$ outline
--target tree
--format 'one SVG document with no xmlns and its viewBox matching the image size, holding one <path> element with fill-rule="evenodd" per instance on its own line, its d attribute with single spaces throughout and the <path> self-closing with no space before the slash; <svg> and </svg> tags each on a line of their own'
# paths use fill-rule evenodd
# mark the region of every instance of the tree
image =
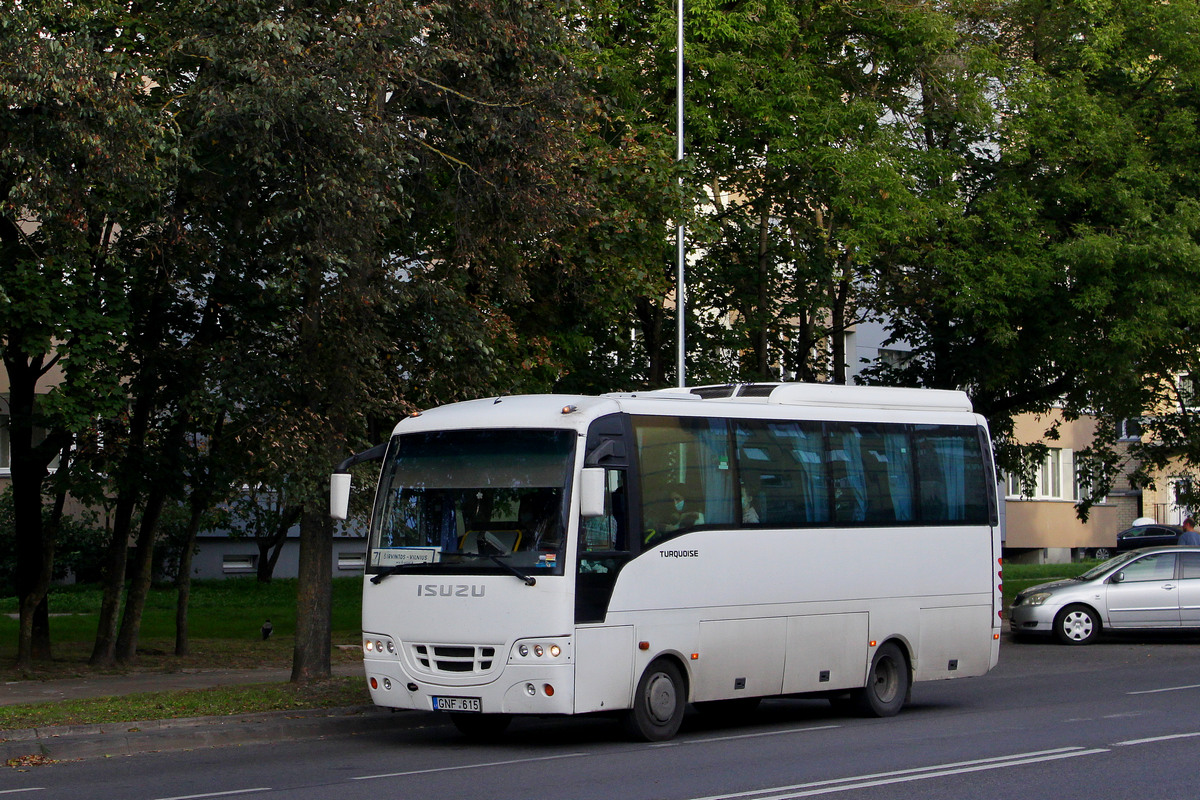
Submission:
<svg viewBox="0 0 1200 800">
<path fill-rule="evenodd" d="M 964 197 L 929 235 L 913 242 L 894 263 L 904 279 L 891 282 L 893 331 L 916 346 L 906 377 L 931 385 L 967 387 L 1002 443 L 1003 466 L 1019 470 L 1021 453 L 1011 440 L 1012 416 L 1060 404 L 1068 416 L 1097 411 L 1112 434 L 1116 420 L 1172 406 L 1163 379 L 1186 369 L 1192 351 L 1185 325 L 1199 311 L 1194 286 L 1200 270 L 1197 232 L 1195 127 L 1197 116 L 1195 43 L 1184 32 L 1197 22 L 1195 7 L 1120 0 L 1095 6 L 1048 7 L 1034 2 L 992 7 L 978 29 L 991 32 L 1001 63 L 991 74 L 992 122 L 963 137 L 951 96 L 922 98 L 930 141 L 959 140 L 956 180 Z M 1110 487 L 1116 461 L 1102 440 L 1083 474 L 1094 498 Z"/>
<path fill-rule="evenodd" d="M 64 457 L 55 481 L 65 488 L 70 470 L 65 457 L 76 436 L 87 432 L 97 418 L 113 412 L 120 394 L 113 362 L 129 310 L 124 298 L 124 242 L 118 231 L 133 229 L 152 205 L 167 168 L 174 131 L 169 117 L 150 103 L 133 53 L 131 35 L 118 24 L 124 10 L 117 4 L 91 4 L 85 9 L 68 2 L 11 5 L 0 22 L 0 46 L 7 55 L 0 65 L 0 293 L 0 346 L 10 382 L 10 432 L 15 523 L 19 557 L 21 620 L 18 666 L 28 669 L 34 656 L 34 610 L 42 605 L 52 569 L 54 537 L 42 524 L 42 498 L 54 459 Z M 49 631 L 43 627 L 38 638 L 38 654 L 48 655 Z M 40 380 L 56 383 L 49 393 L 39 396 Z"/>
</svg>

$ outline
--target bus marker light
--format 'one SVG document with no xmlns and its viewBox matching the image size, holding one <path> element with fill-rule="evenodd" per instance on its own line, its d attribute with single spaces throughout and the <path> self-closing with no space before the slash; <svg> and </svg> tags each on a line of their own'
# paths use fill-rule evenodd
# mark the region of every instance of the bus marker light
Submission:
<svg viewBox="0 0 1200 800">
<path fill-rule="evenodd" d="M 555 691 L 553 686 L 549 684 L 545 684 L 543 688 L 544 692 L 547 697 L 551 697 L 554 695 Z"/>
<path fill-rule="evenodd" d="M 372 676 L 369 680 L 370 685 L 372 689 L 378 689 L 378 682 L 376 678 Z"/>
<path fill-rule="evenodd" d="M 693 660 L 698 660 L 700 654 L 696 653 L 692 653 L 690 657 L 692 661 Z"/>
<path fill-rule="evenodd" d="M 996 640 L 1000 639 L 1000 635 L 999 633 L 995 633 L 993 638 Z"/>
<path fill-rule="evenodd" d="M 871 640 L 869 644 L 870 647 L 876 647 L 877 645 L 877 641 L 875 640 Z"/>
<path fill-rule="evenodd" d="M 557 645 L 552 645 L 549 652 L 552 657 L 558 657 L 561 652 L 561 648 Z"/>
<path fill-rule="evenodd" d="M 649 650 L 650 645 L 648 641 L 639 641 L 638 646 L 639 650 L 645 651 Z"/>
</svg>

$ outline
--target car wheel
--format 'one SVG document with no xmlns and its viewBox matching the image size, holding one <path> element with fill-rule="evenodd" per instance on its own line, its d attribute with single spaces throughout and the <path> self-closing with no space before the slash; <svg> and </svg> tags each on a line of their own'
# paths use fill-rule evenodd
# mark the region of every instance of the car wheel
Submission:
<svg viewBox="0 0 1200 800">
<path fill-rule="evenodd" d="M 1083 605 L 1072 605 L 1063 609 L 1055 618 L 1054 633 L 1061 643 L 1072 645 L 1080 645 L 1087 644 L 1095 640 L 1099 633 L 1101 628 L 1100 620 L 1093 610 Z"/>
<path fill-rule="evenodd" d="M 511 714 L 486 714 L 459 712 L 450 713 L 451 720 L 460 733 L 469 739 L 477 741 L 488 741 L 497 739 L 507 728 L 511 722 Z"/>
<path fill-rule="evenodd" d="M 878 649 L 872 661 L 866 686 L 852 694 L 859 712 L 866 716 L 879 717 L 886 717 L 896 715 L 908 699 L 911 688 L 911 676 L 908 663 L 900 647 L 893 642 L 887 642 Z"/>
<path fill-rule="evenodd" d="M 1100 560 L 1108 560 L 1111 556 L 1111 551 L 1107 548 L 1096 548 L 1093 552 L 1093 558 Z"/>
<path fill-rule="evenodd" d="M 650 664 L 639 681 L 633 700 L 633 706 L 625 715 L 625 727 L 632 737 L 645 741 L 662 741 L 672 738 L 678 731 L 682 721 L 687 701 L 685 684 L 678 667 L 668 659 L 658 659 Z"/>
</svg>

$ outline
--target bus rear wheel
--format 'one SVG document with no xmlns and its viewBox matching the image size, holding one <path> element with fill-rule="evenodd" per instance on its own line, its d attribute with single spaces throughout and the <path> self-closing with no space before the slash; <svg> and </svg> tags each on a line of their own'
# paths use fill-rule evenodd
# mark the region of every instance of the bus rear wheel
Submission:
<svg viewBox="0 0 1200 800">
<path fill-rule="evenodd" d="M 887 717 L 896 715 L 908 699 L 911 688 L 911 675 L 907 660 L 899 646 L 892 642 L 887 642 L 878 649 L 873 658 L 865 687 L 853 694 L 859 711 L 865 716 L 880 717 Z"/>
<path fill-rule="evenodd" d="M 687 702 L 686 687 L 679 668 L 668 659 L 658 659 L 651 663 L 641 677 L 634 695 L 632 708 L 627 711 L 624 718 L 625 728 L 632 737 L 645 741 L 663 741 L 672 738 L 680 728 Z"/>
</svg>

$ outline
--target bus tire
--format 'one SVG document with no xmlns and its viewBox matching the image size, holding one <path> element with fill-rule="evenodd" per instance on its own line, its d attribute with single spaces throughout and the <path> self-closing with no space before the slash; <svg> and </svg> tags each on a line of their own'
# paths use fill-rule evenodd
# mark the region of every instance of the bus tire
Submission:
<svg viewBox="0 0 1200 800">
<path fill-rule="evenodd" d="M 450 717 L 453 724 L 461 734 L 469 739 L 477 741 L 487 741 L 494 740 L 500 737 L 508 727 L 512 718 L 510 714 L 486 714 L 463 712 L 451 712 Z"/>
<path fill-rule="evenodd" d="M 911 675 L 907 660 L 899 646 L 893 642 L 886 642 L 878 649 L 873 658 L 865 687 L 855 693 L 856 704 L 861 715 L 873 717 L 887 717 L 896 715 L 908 699 L 911 688 Z"/>
<path fill-rule="evenodd" d="M 624 717 L 624 724 L 627 731 L 633 738 L 644 741 L 663 741 L 672 738 L 680 728 L 687 702 L 686 686 L 678 666 L 668 659 L 659 658 L 652 662 L 640 678 L 633 699 L 633 704 Z"/>
</svg>

